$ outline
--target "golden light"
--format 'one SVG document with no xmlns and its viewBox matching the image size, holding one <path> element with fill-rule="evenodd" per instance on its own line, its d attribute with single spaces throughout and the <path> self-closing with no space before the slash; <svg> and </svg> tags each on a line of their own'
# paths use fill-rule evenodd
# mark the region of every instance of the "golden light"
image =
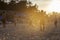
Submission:
<svg viewBox="0 0 60 40">
<path fill-rule="evenodd" d="M 60 1 L 58 0 L 52 0 L 48 7 L 47 6 L 47 10 L 45 11 L 50 12 L 56 11 L 54 12 L 60 12 Z"/>
</svg>

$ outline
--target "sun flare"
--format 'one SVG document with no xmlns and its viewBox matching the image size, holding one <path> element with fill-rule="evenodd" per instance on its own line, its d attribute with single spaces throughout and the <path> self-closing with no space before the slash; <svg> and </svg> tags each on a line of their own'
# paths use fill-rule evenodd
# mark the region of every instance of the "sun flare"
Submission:
<svg viewBox="0 0 60 40">
<path fill-rule="evenodd" d="M 50 12 L 55 11 L 56 12 L 60 12 L 60 4 L 59 0 L 52 0 L 48 7 L 47 6 L 47 11 Z"/>
</svg>

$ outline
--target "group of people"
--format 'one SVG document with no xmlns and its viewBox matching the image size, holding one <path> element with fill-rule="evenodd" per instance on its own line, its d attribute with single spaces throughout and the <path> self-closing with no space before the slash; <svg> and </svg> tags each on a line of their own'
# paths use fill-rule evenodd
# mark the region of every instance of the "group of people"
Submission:
<svg viewBox="0 0 60 40">
<path fill-rule="evenodd" d="M 0 13 L 0 20 L 2 22 L 3 26 L 5 28 L 6 26 L 5 25 L 7 20 L 6 14 L 5 14 L 5 11 L 3 11 L 2 13 Z M 42 17 L 41 18 L 45 19 L 45 17 L 43 16 L 43 14 L 46 15 L 46 14 L 44 14 L 45 12 L 43 13 L 43 10 L 40 15 L 42 15 Z M 54 20 L 54 24 L 57 27 L 57 20 L 56 19 Z M 16 23 L 14 22 L 16 26 Z M 42 14 L 43 13 L 43 14 Z M 48 17 L 48 16 L 47 16 Z M 44 18 L 43 17 L 44 17 Z M 14 20 L 13 20 L 14 21 Z M 43 21 L 43 20 L 42 20 Z M 1 24 L 1 23 L 0 24 Z"/>
</svg>

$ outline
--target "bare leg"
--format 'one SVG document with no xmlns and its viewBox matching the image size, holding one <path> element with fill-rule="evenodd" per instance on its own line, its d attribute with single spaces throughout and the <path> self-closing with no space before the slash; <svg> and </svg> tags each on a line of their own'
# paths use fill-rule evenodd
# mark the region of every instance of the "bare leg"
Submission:
<svg viewBox="0 0 60 40">
<path fill-rule="evenodd" d="M 5 20 L 2 21 L 3 27 L 3 28 L 7 27 L 4 25 L 6 24 Z"/>
<path fill-rule="evenodd" d="M 3 28 L 5 28 L 6 27 L 4 22 L 3 24 Z"/>
<path fill-rule="evenodd" d="M 16 27 L 16 22 L 15 21 L 13 22 L 15 27 Z"/>
<path fill-rule="evenodd" d="M 14 22 L 14 23 L 16 27 L 16 22 Z"/>
</svg>

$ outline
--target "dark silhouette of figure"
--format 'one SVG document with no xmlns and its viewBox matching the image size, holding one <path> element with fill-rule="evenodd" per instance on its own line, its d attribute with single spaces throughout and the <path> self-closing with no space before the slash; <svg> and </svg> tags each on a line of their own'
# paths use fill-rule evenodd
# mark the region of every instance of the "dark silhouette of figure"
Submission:
<svg viewBox="0 0 60 40">
<path fill-rule="evenodd" d="M 3 28 L 7 27 L 5 26 L 6 22 L 6 18 L 7 20 L 6 16 L 5 11 L 3 11 L 2 16 L 2 20 Z"/>
<path fill-rule="evenodd" d="M 41 20 L 40 18 L 41 21 L 41 23 L 42 31 L 46 30 L 45 29 L 45 16 L 46 18 L 45 14 L 46 15 L 45 11 L 41 10 L 40 14 Z"/>
<path fill-rule="evenodd" d="M 54 23 L 55 27 L 57 27 L 57 21 L 56 19 Z"/>
<path fill-rule="evenodd" d="M 5 12 L 3 10 L 3 13 L 0 13 L 0 21 L 2 22 L 4 29 L 5 27 L 6 19 L 6 15 L 4 14 Z M 1 24 L 1 23 L 0 22 L 0 24 Z"/>
<path fill-rule="evenodd" d="M 0 24 L 1 26 L 2 17 L 3 19 L 1 12 L 0 14 Z"/>
<path fill-rule="evenodd" d="M 13 22 L 16 28 L 16 26 L 17 22 L 15 22 L 19 20 L 16 19 L 16 12 L 14 16 L 13 14 Z"/>
</svg>

